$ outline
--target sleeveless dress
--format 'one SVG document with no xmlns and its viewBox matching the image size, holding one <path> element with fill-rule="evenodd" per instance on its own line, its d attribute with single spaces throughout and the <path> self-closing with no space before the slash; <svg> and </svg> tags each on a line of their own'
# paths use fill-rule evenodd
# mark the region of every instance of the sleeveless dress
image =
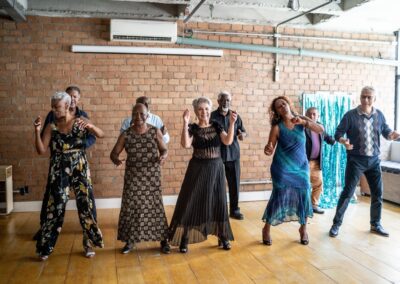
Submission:
<svg viewBox="0 0 400 284">
<path fill-rule="evenodd" d="M 305 139 L 304 127 L 300 125 L 296 125 L 292 130 L 288 129 L 283 122 L 278 123 L 279 131 L 279 136 L 273 160 L 270 168 L 273 186 L 271 197 L 265 210 L 262 220 L 272 225 L 277 225 L 284 222 L 297 221 L 301 224 L 306 224 L 306 218 L 313 216 L 310 194 L 311 190 L 309 180 L 309 167 L 305 149 Z"/>
<path fill-rule="evenodd" d="M 76 122 L 74 122 L 71 132 L 67 134 L 59 132 L 55 123 L 51 124 L 51 131 L 50 150 L 51 150 L 49 171 L 46 191 L 49 195 L 45 205 L 46 211 L 45 219 L 41 225 L 41 232 L 36 245 L 37 253 L 44 255 L 49 255 L 53 250 L 64 221 L 65 209 L 71 191 L 75 192 L 76 205 L 78 210 L 78 214 L 83 233 L 83 246 L 86 248 L 94 246 L 100 247 L 104 247 L 102 234 L 97 224 L 95 213 L 95 202 L 93 196 L 93 188 L 90 176 L 90 172 L 85 150 L 85 143 L 88 132 L 87 130 L 81 130 Z"/>
<path fill-rule="evenodd" d="M 125 150 L 127 154 L 121 209 L 119 217 L 118 230 L 118 240 L 132 244 L 144 241 L 159 241 L 168 239 L 168 226 L 163 204 L 161 185 L 161 173 L 159 161 L 159 153 L 156 140 L 157 134 L 157 130 L 155 127 L 148 125 L 149 128 L 147 132 L 142 134 L 136 134 L 131 126 L 125 132 Z"/>
<path fill-rule="evenodd" d="M 193 150 L 193 156 L 189 163 L 179 195 L 170 226 L 170 240 L 172 245 L 179 245 L 183 236 L 188 237 L 188 243 L 198 243 L 206 240 L 208 235 L 214 235 L 218 237 L 223 237 L 228 240 L 233 240 L 233 235 L 229 221 L 227 207 L 225 177 L 224 166 L 221 157 L 220 150 L 221 142 L 219 134 L 223 131 L 221 126 L 214 122 L 209 127 L 201 128 L 196 124 L 189 124 L 189 135 L 194 138 L 192 144 Z"/>
</svg>

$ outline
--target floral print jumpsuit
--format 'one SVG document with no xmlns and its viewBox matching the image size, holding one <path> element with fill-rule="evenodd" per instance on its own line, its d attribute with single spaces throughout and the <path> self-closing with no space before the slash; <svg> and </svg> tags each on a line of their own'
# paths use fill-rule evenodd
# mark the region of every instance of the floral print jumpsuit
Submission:
<svg viewBox="0 0 400 284">
<path fill-rule="evenodd" d="M 93 189 L 90 177 L 90 172 L 85 150 L 85 141 L 89 131 L 79 128 L 75 121 L 71 132 L 67 134 L 60 133 L 55 124 L 51 124 L 51 134 L 50 147 L 51 151 L 49 171 L 47 185 L 47 189 L 50 193 L 46 208 L 46 218 L 41 227 L 41 235 L 36 244 L 37 253 L 43 255 L 48 255 L 52 253 L 63 224 L 66 206 L 69 197 L 70 191 L 74 191 L 80 224 L 83 230 L 83 246 L 86 248 L 95 246 L 100 247 L 104 246 L 101 232 L 97 224 L 96 218 L 93 214 L 94 203 L 93 194 L 89 194 Z"/>
</svg>

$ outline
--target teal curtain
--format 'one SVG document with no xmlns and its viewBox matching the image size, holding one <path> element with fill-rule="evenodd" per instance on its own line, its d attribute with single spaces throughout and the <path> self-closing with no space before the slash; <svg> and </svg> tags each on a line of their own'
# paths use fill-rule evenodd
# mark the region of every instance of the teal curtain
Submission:
<svg viewBox="0 0 400 284">
<path fill-rule="evenodd" d="M 346 150 L 341 144 L 337 143 L 333 146 L 330 145 L 324 142 L 322 146 L 324 152 L 322 174 L 323 172 L 323 192 L 320 198 L 320 208 L 332 208 L 336 206 L 339 196 L 343 186 L 346 162 Z M 315 107 L 319 110 L 320 116 L 319 122 L 323 124 L 327 134 L 333 136 L 336 130 L 336 128 L 344 114 L 351 108 L 351 99 L 350 95 L 343 93 L 317 93 L 315 94 L 303 94 L 303 108 L 304 112 L 310 107 Z"/>
</svg>

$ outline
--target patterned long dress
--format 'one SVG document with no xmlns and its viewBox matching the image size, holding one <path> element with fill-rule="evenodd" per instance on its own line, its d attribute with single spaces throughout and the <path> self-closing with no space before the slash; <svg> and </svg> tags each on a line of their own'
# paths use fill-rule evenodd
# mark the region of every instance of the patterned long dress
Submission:
<svg viewBox="0 0 400 284">
<path fill-rule="evenodd" d="M 272 194 L 264 213 L 262 220 L 272 225 L 277 225 L 283 222 L 297 221 L 301 224 L 306 224 L 306 218 L 313 216 L 310 194 L 309 171 L 309 167 L 305 149 L 305 139 L 304 127 L 300 125 L 296 125 L 292 130 L 287 128 L 282 121 L 279 125 L 279 137 L 270 170 L 273 184 Z"/>
<path fill-rule="evenodd" d="M 213 121 L 211 126 L 205 128 L 201 128 L 196 124 L 189 125 L 189 135 L 194 138 L 192 144 L 193 150 L 193 156 L 189 163 L 179 195 L 170 226 L 170 239 L 172 245 L 179 245 L 181 241 L 182 237 L 188 237 L 188 244 L 201 242 L 207 239 L 207 235 L 214 235 L 218 237 L 222 237 L 228 240 L 233 240 L 233 235 L 229 221 L 227 207 L 225 177 L 224 166 L 221 157 L 220 151 L 221 141 L 219 136 L 222 131 L 222 127 Z"/>
<path fill-rule="evenodd" d="M 89 166 L 85 151 L 85 141 L 88 134 L 88 130 L 81 130 L 75 121 L 71 132 L 67 134 L 60 133 L 55 124 L 51 124 L 51 133 L 50 148 L 51 152 L 48 179 L 46 189 L 49 193 L 49 197 L 46 205 L 46 217 L 41 227 L 41 233 L 36 243 L 37 253 L 44 255 L 49 255 L 53 250 L 63 225 L 66 205 L 69 198 L 70 191 L 74 191 L 79 218 L 83 233 L 83 244 L 84 248 L 96 246 L 100 248 L 104 246 L 101 232 L 97 224 L 96 218 L 93 214 L 94 203 L 92 181 L 91 183 Z"/>
<path fill-rule="evenodd" d="M 125 150 L 127 154 L 121 209 L 119 217 L 118 232 L 118 240 L 132 244 L 144 241 L 160 241 L 168 239 L 168 226 L 163 204 L 161 185 L 161 173 L 159 161 L 159 153 L 156 140 L 157 134 L 157 130 L 155 127 L 148 125 L 149 129 L 145 134 L 136 134 L 132 127 L 125 130 Z"/>
</svg>

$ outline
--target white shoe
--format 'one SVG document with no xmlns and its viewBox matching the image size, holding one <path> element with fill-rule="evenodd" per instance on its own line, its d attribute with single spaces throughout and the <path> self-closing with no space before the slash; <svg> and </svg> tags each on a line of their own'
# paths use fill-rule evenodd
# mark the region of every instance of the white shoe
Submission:
<svg viewBox="0 0 400 284">
<path fill-rule="evenodd" d="M 39 255 L 39 259 L 42 261 L 46 261 L 47 260 L 49 256 L 47 255 Z"/>
<path fill-rule="evenodd" d="M 86 248 L 85 251 L 85 255 L 87 258 L 91 258 L 95 256 L 95 253 L 92 248 L 88 247 L 90 248 Z"/>
<path fill-rule="evenodd" d="M 123 254 L 127 254 L 132 250 L 133 246 L 133 245 L 129 243 L 125 243 L 127 244 L 121 249 L 121 253 Z"/>
</svg>

